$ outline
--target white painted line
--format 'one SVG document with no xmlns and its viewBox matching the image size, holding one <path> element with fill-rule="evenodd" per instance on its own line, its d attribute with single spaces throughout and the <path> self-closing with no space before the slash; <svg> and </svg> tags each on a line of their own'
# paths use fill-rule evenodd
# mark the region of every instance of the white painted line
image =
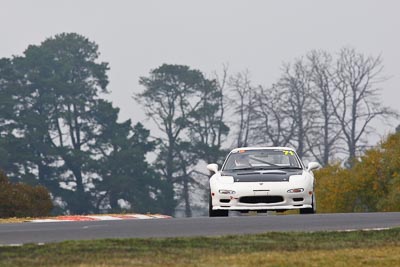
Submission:
<svg viewBox="0 0 400 267">
<path fill-rule="evenodd" d="M 80 221 L 98 221 L 121 220 L 144 219 L 168 219 L 173 217 L 165 215 L 157 214 L 121 214 L 119 215 L 79 215 L 73 216 L 75 215 L 67 216 L 69 215 L 57 217 L 56 216 L 53 220 L 52 218 L 46 219 L 39 219 L 28 221 L 31 222 L 35 223 L 48 222 L 57 222 Z"/>
<path fill-rule="evenodd" d="M 154 218 L 148 215 L 140 214 L 132 214 L 130 215 L 123 215 L 125 216 L 132 217 L 132 219 L 150 219 Z"/>
<path fill-rule="evenodd" d="M 96 220 L 121 220 L 123 219 L 113 216 L 95 216 L 89 215 L 91 216 L 86 216 L 84 217 L 92 218 Z"/>
<path fill-rule="evenodd" d="M 387 230 L 391 228 L 365 228 L 363 229 L 351 229 L 341 230 L 337 230 L 337 232 L 347 232 L 362 231 L 378 231 Z"/>
<path fill-rule="evenodd" d="M 69 221 L 73 221 L 71 220 L 65 220 L 49 219 L 39 219 L 35 220 L 28 221 L 31 222 L 35 223 L 48 222 L 60 222 Z"/>
<path fill-rule="evenodd" d="M 165 215 L 161 215 L 155 214 L 157 215 L 150 215 L 154 218 L 163 219 L 169 218 L 173 218 L 170 216 Z"/>
<path fill-rule="evenodd" d="M 362 229 L 362 231 L 378 231 L 387 230 L 391 228 L 365 228 L 367 229 Z"/>
</svg>

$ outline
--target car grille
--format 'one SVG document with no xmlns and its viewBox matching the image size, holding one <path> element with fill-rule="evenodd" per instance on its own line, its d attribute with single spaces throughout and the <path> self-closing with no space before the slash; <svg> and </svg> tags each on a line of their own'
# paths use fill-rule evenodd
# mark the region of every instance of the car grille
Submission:
<svg viewBox="0 0 400 267">
<path fill-rule="evenodd" d="M 241 197 L 239 200 L 239 202 L 248 204 L 269 203 L 274 203 L 283 202 L 284 200 L 285 199 L 281 196 L 244 196 L 246 197 Z"/>
</svg>

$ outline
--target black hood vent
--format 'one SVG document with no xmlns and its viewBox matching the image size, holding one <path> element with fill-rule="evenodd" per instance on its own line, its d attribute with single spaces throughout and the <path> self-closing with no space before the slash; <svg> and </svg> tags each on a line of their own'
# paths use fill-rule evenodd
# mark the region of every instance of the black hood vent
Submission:
<svg viewBox="0 0 400 267">
<path fill-rule="evenodd" d="M 234 182 L 289 182 L 289 177 L 292 175 L 301 175 L 302 171 L 297 170 L 291 171 L 266 171 L 265 172 L 261 171 L 255 171 L 251 172 L 247 171 L 243 172 L 238 171 L 228 172 L 224 171 L 221 175 L 231 176 L 234 178 Z"/>
<path fill-rule="evenodd" d="M 287 173 L 285 172 L 266 172 L 264 173 L 258 173 L 256 174 L 265 175 L 287 175 Z M 237 173 L 237 175 L 253 175 L 256 173 L 254 172 L 246 172 L 242 173 Z"/>
</svg>

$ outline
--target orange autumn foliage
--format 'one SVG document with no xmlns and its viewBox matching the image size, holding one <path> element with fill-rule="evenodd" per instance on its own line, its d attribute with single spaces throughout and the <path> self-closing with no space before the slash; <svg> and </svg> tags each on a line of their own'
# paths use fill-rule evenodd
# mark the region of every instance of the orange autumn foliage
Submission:
<svg viewBox="0 0 400 267">
<path fill-rule="evenodd" d="M 49 215 L 53 207 L 49 192 L 44 186 L 36 186 L 35 187 L 22 183 L 16 183 L 16 184 L 9 182 L 8 177 L 0 170 L 0 218 L 19 217 L 37 217 Z"/>
<path fill-rule="evenodd" d="M 343 168 L 339 163 L 327 166 L 315 172 L 316 182 L 316 195 L 318 199 L 318 212 L 363 212 L 386 211 L 400 211 L 400 132 L 389 136 L 377 147 L 366 151 L 364 155 L 358 160 L 357 160 L 352 168 L 348 169 Z"/>
</svg>

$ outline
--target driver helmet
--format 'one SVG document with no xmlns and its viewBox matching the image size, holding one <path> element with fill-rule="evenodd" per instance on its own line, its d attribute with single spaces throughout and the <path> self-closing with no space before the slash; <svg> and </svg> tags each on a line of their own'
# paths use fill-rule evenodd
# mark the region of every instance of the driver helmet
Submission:
<svg viewBox="0 0 400 267">
<path fill-rule="evenodd" d="M 235 165 L 238 166 L 249 166 L 250 164 L 248 155 L 241 155 L 237 157 L 236 157 L 235 161 Z"/>
</svg>

